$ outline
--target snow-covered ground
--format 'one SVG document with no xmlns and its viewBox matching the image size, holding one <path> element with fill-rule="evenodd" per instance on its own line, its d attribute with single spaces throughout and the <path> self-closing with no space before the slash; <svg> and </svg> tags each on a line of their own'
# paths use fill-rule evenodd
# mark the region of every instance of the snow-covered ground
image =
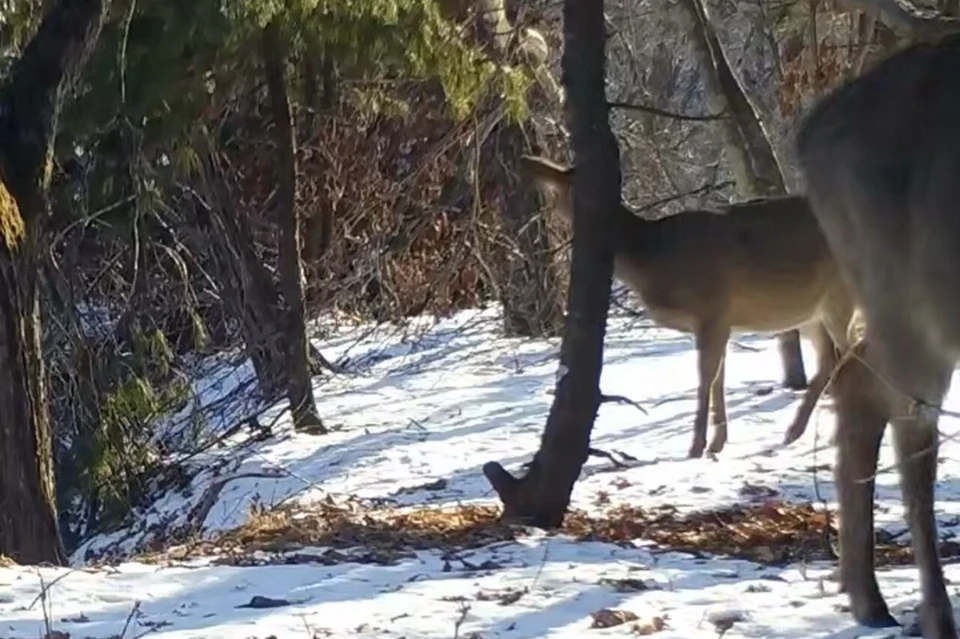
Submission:
<svg viewBox="0 0 960 639">
<path fill-rule="evenodd" d="M 280 506 L 307 513 L 326 504 L 363 504 L 374 507 L 497 503 L 480 469 L 485 462 L 497 459 L 515 474 L 536 449 L 552 397 L 557 342 L 501 339 L 496 309 L 465 312 L 405 336 L 394 328 L 354 329 L 316 344 L 329 359 L 346 362 L 347 374 L 316 379 L 315 391 L 322 416 L 334 432 L 325 436 L 294 435 L 281 405 L 257 417 L 271 432 L 259 440 L 246 425 L 186 463 L 197 471 L 192 480 L 161 496 L 127 528 L 90 539 L 76 551 L 71 569 L 0 567 L 0 638 L 59 637 L 267 638 L 358 637 L 578 637 L 587 634 L 629 636 L 659 627 L 656 636 L 665 638 L 730 637 L 889 637 L 899 630 L 873 631 L 854 625 L 825 563 L 772 567 L 746 561 L 667 552 L 641 539 L 615 544 L 540 533 L 455 552 L 425 547 L 388 562 L 336 561 L 322 548 L 300 548 L 286 560 L 290 546 L 257 555 L 265 565 L 245 566 L 210 558 L 115 560 L 163 545 L 165 538 L 193 524 L 206 540 L 245 525 Z M 773 337 L 738 336 L 729 348 L 726 373 L 729 443 L 717 460 L 686 458 L 695 406 L 695 351 L 690 337 L 617 314 L 609 324 L 602 392 L 629 397 L 648 412 L 627 404 L 603 404 L 593 435 L 594 448 L 633 456 L 627 468 L 614 467 L 609 459 L 591 458 L 575 490 L 573 508 L 599 515 L 614 506 L 675 507 L 681 512 L 712 510 L 764 497 L 834 505 L 831 469 L 834 451 L 826 446 L 834 422 L 829 398 L 823 399 L 804 437 L 787 449 L 778 445 L 801 395 L 780 389 L 780 363 Z M 960 517 L 960 446 L 949 439 L 958 426 L 946 416 L 937 508 L 943 536 L 951 535 Z M 877 522 L 898 534 L 903 530 L 898 482 L 889 444 L 884 442 L 878 479 Z M 897 617 L 916 603 L 920 592 L 914 567 L 881 570 L 881 586 Z M 196 383 L 203 405 L 244 384 L 251 370 L 214 368 Z M 606 629 L 592 629 L 594 614 L 605 609 L 631 612 L 637 619 Z M 228 419 L 208 420 L 206 428 L 224 430 L 240 417 L 235 409 Z M 960 565 L 948 565 L 947 578 L 960 584 Z M 808 376 L 814 373 L 812 351 L 804 344 Z M 113 556 L 109 565 L 84 560 Z M 946 408 L 958 408 L 955 393 Z"/>
</svg>

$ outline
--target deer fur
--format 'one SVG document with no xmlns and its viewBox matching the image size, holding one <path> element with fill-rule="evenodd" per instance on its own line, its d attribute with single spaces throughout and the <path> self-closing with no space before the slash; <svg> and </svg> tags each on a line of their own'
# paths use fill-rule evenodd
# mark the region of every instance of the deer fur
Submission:
<svg viewBox="0 0 960 639">
<path fill-rule="evenodd" d="M 724 391 L 724 361 L 727 342 L 733 331 L 783 332 L 797 327 L 813 339 L 818 355 L 818 369 L 784 438 L 785 445 L 801 436 L 837 362 L 837 350 L 846 347 L 846 332 L 853 311 L 852 300 L 804 197 L 762 199 L 731 205 L 724 213 L 693 209 L 655 221 L 641 219 L 624 206 L 607 213 L 613 217 L 614 275 L 640 297 L 650 317 L 659 325 L 694 334 L 698 353 L 698 388 L 693 440 L 688 453 L 691 458 L 702 456 L 706 443 L 707 417 L 711 403 L 714 434 L 707 451 L 713 453 L 721 452 L 728 438 Z M 526 156 L 522 162 L 541 189 L 555 193 L 553 210 L 572 224 L 573 170 L 542 158 Z"/>
<path fill-rule="evenodd" d="M 954 78 L 960 65 L 960 36 L 953 35 L 934 45 L 914 45 L 893 55 L 822 99 L 807 116 L 798 134 L 797 149 L 813 210 L 863 313 L 866 328 L 858 359 L 840 367 L 832 387 L 837 415 L 837 461 L 835 472 L 841 522 L 839 534 L 841 587 L 848 593 L 854 619 L 870 627 L 896 625 L 880 592 L 874 570 L 873 497 L 879 447 L 888 422 L 899 461 L 902 495 L 921 586 L 920 625 L 924 638 L 955 639 L 957 628 L 940 565 L 934 504 L 937 464 L 939 407 L 949 388 L 960 353 L 960 144 L 960 86 Z"/>
</svg>

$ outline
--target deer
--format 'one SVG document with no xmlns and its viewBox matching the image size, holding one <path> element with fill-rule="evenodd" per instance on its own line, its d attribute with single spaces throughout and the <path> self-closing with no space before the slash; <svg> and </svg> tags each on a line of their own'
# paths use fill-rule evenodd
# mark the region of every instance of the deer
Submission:
<svg viewBox="0 0 960 639">
<path fill-rule="evenodd" d="M 864 320 L 865 328 L 852 356 L 839 369 L 831 386 L 837 423 L 835 433 L 837 456 L 834 470 L 840 515 L 838 572 L 841 592 L 847 593 L 853 618 L 866 627 L 897 626 L 879 589 L 875 573 L 873 501 L 879 449 L 888 423 L 897 457 L 903 504 L 921 584 L 919 623 L 923 638 L 957 638 L 957 628 L 940 561 L 934 503 L 937 474 L 939 407 L 948 390 L 960 353 L 960 154 L 960 86 L 952 78 L 960 64 L 960 36 L 952 35 L 935 44 L 917 44 L 899 51 L 820 99 L 802 120 L 794 142 L 809 201 Z"/>
<path fill-rule="evenodd" d="M 847 332 L 854 310 L 851 295 L 804 196 L 788 196 L 756 199 L 730 205 L 724 211 L 688 210 L 653 221 L 641 218 L 621 203 L 617 210 L 606 212 L 613 217 L 614 276 L 639 297 L 651 319 L 659 325 L 694 335 L 698 358 L 697 405 L 688 457 L 702 457 L 706 444 L 708 411 L 710 407 L 714 433 L 707 451 L 710 455 L 721 452 L 727 440 L 724 370 L 726 347 L 732 332 L 781 332 L 797 328 L 815 344 L 819 371 L 810 381 L 795 416 L 784 437 L 784 446 L 803 435 L 812 413 L 847 342 Z M 521 163 L 542 192 L 553 193 L 553 211 L 571 225 L 573 218 L 573 167 L 565 167 L 542 157 L 524 156 Z"/>
</svg>

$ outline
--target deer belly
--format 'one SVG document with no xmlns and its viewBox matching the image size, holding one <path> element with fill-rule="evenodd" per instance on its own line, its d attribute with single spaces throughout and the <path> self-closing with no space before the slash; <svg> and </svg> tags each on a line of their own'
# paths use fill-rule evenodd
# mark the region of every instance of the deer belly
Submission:
<svg viewBox="0 0 960 639">
<path fill-rule="evenodd" d="M 684 332 L 692 332 L 701 325 L 704 316 L 712 313 L 717 301 L 704 291 L 717 291 L 722 287 L 706 285 L 701 277 L 695 278 L 682 273 L 665 273 L 663 269 L 645 268 L 637 265 L 635 261 L 619 255 L 615 259 L 615 276 L 635 294 L 651 319 L 660 326 Z"/>
<path fill-rule="evenodd" d="M 699 323 L 691 313 L 682 309 L 674 309 L 644 304 L 648 316 L 657 324 L 663 327 L 687 333 L 694 332 L 696 327 Z"/>
<path fill-rule="evenodd" d="M 827 286 L 814 284 L 809 286 L 781 289 L 762 287 L 751 290 L 739 290 L 731 297 L 728 316 L 733 330 L 775 332 L 793 329 L 807 323 L 818 314 L 827 291 Z"/>
</svg>

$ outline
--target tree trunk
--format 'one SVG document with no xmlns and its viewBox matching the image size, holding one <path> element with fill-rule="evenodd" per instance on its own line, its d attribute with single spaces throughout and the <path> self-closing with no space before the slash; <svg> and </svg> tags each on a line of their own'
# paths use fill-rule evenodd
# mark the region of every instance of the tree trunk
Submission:
<svg viewBox="0 0 960 639">
<path fill-rule="evenodd" d="M 275 122 L 275 137 L 278 149 L 279 170 L 278 183 L 279 269 L 280 289 L 283 300 L 283 334 L 288 348 L 289 360 L 287 364 L 287 393 L 296 430 L 319 434 L 327 432 L 318 414 L 312 388 L 311 373 L 305 322 L 305 309 L 299 216 L 295 201 L 297 188 L 297 163 L 295 151 L 295 139 L 287 89 L 286 56 L 278 23 L 275 19 L 262 30 L 262 45 L 268 91 Z"/>
<path fill-rule="evenodd" d="M 314 38 L 308 36 L 303 68 L 304 100 L 305 104 L 304 129 L 302 133 L 302 140 L 305 145 L 316 144 L 316 122 L 321 114 L 330 117 L 337 102 L 337 78 L 336 69 L 330 56 L 326 54 Z M 331 244 L 333 232 L 333 213 L 329 203 L 320 198 L 312 204 L 303 222 L 304 239 L 303 244 L 303 260 L 308 264 L 308 272 L 315 272 L 316 262 L 323 258 Z"/>
<path fill-rule="evenodd" d="M 692 22 L 693 41 L 703 63 L 708 108 L 713 112 L 722 112 L 727 115 L 721 122 L 723 129 L 727 159 L 730 163 L 740 199 L 745 199 L 786 194 L 786 188 L 780 167 L 759 117 L 736 78 L 703 7 L 700 0 L 682 0 L 681 4 L 687 12 Z M 783 386 L 800 391 L 808 386 L 803 362 L 799 331 L 791 330 L 778 335 L 778 345 L 784 373 Z"/>
<path fill-rule="evenodd" d="M 281 300 L 274 281 L 255 250 L 255 241 L 248 220 L 239 212 L 231 194 L 228 178 L 221 167 L 215 150 L 210 150 L 202 164 L 202 187 L 205 199 L 195 198 L 194 205 L 197 211 L 197 226 L 205 232 L 200 240 L 214 257 L 216 277 L 227 311 L 238 321 L 246 349 L 254 368 L 261 396 L 270 401 L 277 399 L 285 390 L 287 353 L 288 348 L 281 332 Z"/>
<path fill-rule="evenodd" d="M 778 334 L 778 348 L 784 373 L 783 387 L 793 390 L 802 390 L 807 388 L 808 383 L 802 355 L 799 331 L 797 329 Z"/>
<path fill-rule="evenodd" d="M 330 112 L 337 103 L 337 75 L 335 66 L 332 58 L 312 36 L 308 35 L 303 61 L 303 85 L 305 113 L 304 118 L 304 129 L 301 133 L 304 142 L 311 143 L 316 132 L 315 127 L 318 114 Z"/>
<path fill-rule="evenodd" d="M 504 503 L 503 517 L 541 527 L 555 527 L 561 525 L 575 483 L 588 456 L 590 435 L 601 398 L 599 387 L 613 266 L 611 212 L 621 201 L 621 180 L 618 145 L 610 129 L 605 93 L 605 51 L 604 2 L 595 0 L 565 0 L 563 11 L 564 36 L 563 81 L 567 89 L 567 114 L 575 160 L 574 187 L 574 234 L 567 320 L 563 339 L 555 397 L 538 450 L 525 477 L 517 480 L 495 461 L 485 464 L 484 473 Z"/>
<path fill-rule="evenodd" d="M 50 10 L 5 81 L 0 96 L 0 227 L 5 241 L 0 245 L 0 552 L 19 562 L 64 564 L 66 558 L 60 537 L 56 513 L 49 416 L 46 394 L 39 310 L 40 256 L 46 252 L 44 230 L 49 212 L 48 192 L 54 140 L 64 91 L 85 63 L 101 29 L 110 0 L 60 0 Z"/>
</svg>

